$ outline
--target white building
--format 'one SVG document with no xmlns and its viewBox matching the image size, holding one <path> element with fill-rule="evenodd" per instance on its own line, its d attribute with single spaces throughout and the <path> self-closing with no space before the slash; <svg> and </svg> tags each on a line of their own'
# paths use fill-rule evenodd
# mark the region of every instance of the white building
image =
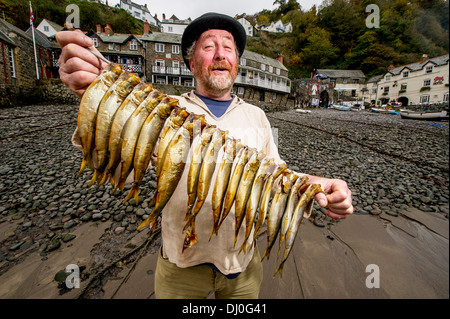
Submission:
<svg viewBox="0 0 450 319">
<path fill-rule="evenodd" d="M 56 35 L 55 34 L 63 29 L 63 27 L 55 23 L 44 18 L 36 28 L 38 30 L 44 34 L 48 37 L 52 37 Z"/>
<path fill-rule="evenodd" d="M 135 3 L 130 0 L 121 0 L 120 3 L 120 8 L 124 9 L 125 10 L 131 15 L 135 18 L 139 19 L 143 21 L 147 20 L 151 25 L 158 26 L 157 21 L 150 13 L 150 12 L 147 7 L 147 4 L 143 5 L 140 5 Z"/>
<path fill-rule="evenodd" d="M 191 19 L 190 18 L 186 20 L 182 20 L 178 19 L 174 14 L 170 19 L 165 19 L 165 14 L 163 14 L 163 19 L 160 24 L 161 26 L 161 32 L 165 33 L 178 34 L 182 35 L 183 34 L 185 29 L 191 21 Z"/>
<path fill-rule="evenodd" d="M 339 100 L 348 101 L 346 100 L 355 101 L 361 101 L 365 90 L 365 77 L 364 73 L 360 70 L 353 70 L 331 69 L 317 69 L 315 77 L 319 77 L 319 74 L 323 76 L 328 77 L 324 82 L 329 83 L 334 90 L 337 91 Z"/>
<path fill-rule="evenodd" d="M 404 105 L 417 104 L 427 104 L 449 102 L 449 55 L 441 56 L 429 59 L 427 55 L 424 55 L 418 62 L 398 67 L 391 66 L 388 71 L 378 83 L 377 98 L 377 105 L 386 104 L 393 101 L 400 102 Z"/>
<path fill-rule="evenodd" d="M 291 22 L 284 24 L 283 23 L 281 19 L 279 20 L 270 24 L 271 25 L 265 26 L 260 26 L 260 30 L 275 33 L 290 33 L 293 31 L 293 27 Z"/>
<path fill-rule="evenodd" d="M 248 37 L 253 37 L 253 27 L 251 23 L 246 19 L 245 18 L 241 18 L 237 20 L 244 28 Z"/>
</svg>

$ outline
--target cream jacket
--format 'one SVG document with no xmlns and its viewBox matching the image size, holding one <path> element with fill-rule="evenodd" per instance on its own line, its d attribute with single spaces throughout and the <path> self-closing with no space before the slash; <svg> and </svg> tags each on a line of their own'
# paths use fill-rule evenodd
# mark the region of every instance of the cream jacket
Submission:
<svg viewBox="0 0 450 319">
<path fill-rule="evenodd" d="M 207 198 L 195 221 L 198 243 L 182 252 L 185 235 L 182 230 L 186 223 L 184 219 L 187 206 L 187 178 L 190 162 L 188 158 L 184 172 L 173 195 L 162 212 L 162 228 L 163 256 L 179 267 L 184 268 L 206 263 L 213 263 L 224 275 L 243 272 L 252 258 L 254 251 L 253 247 L 245 253 L 239 253 L 245 234 L 245 224 L 241 226 L 236 246 L 233 248 L 235 228 L 234 205 L 218 232 L 217 236 L 213 235 L 210 242 L 209 239 L 213 225 L 213 220 L 211 200 L 211 195 L 217 170 L 213 176 Z M 229 132 L 229 136 L 241 140 L 245 145 L 255 148 L 259 151 L 264 149 L 268 157 L 272 158 L 278 163 L 282 163 L 275 142 L 270 124 L 263 111 L 259 108 L 246 102 L 235 96 L 226 113 L 219 118 L 215 117 L 201 99 L 192 91 L 178 97 L 181 106 L 196 114 L 204 114 L 207 123 L 214 125 L 218 128 Z M 81 149 L 80 139 L 76 130 L 71 141 L 77 148 Z M 126 182 L 132 182 L 132 173 Z"/>
</svg>

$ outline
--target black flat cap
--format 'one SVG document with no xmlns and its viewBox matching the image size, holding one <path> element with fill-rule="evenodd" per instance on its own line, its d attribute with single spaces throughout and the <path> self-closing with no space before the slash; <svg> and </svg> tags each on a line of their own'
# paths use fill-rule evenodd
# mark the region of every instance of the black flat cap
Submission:
<svg viewBox="0 0 450 319">
<path fill-rule="evenodd" d="M 200 36 L 205 31 L 213 29 L 226 30 L 232 34 L 236 43 L 240 58 L 245 50 L 247 38 L 244 27 L 236 20 L 229 16 L 217 13 L 210 12 L 203 15 L 191 22 L 186 28 L 183 34 L 181 43 L 182 47 L 182 53 L 186 66 L 190 69 L 189 61 L 186 57 L 189 48 Z"/>
</svg>

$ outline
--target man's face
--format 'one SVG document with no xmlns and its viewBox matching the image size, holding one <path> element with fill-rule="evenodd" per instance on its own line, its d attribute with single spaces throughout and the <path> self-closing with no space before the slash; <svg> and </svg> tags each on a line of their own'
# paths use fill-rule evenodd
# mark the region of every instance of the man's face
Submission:
<svg viewBox="0 0 450 319">
<path fill-rule="evenodd" d="M 200 36 L 195 47 L 194 57 L 190 61 L 191 69 L 195 76 L 199 86 L 209 94 L 218 97 L 230 92 L 237 75 L 238 69 L 238 60 L 235 42 L 230 32 L 223 30 L 208 30 Z"/>
</svg>

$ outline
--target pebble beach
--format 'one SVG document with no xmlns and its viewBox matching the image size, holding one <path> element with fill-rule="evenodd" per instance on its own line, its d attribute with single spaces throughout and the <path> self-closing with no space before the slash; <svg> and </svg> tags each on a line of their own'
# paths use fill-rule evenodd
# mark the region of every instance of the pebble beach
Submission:
<svg viewBox="0 0 450 319">
<path fill-rule="evenodd" d="M 43 263 L 57 254 L 82 243 L 80 234 L 82 227 L 96 227 L 98 233 L 92 231 L 92 246 L 85 248 L 85 283 L 92 282 L 93 273 L 88 270 L 104 271 L 110 264 L 108 275 L 119 274 L 126 266 L 116 262 L 126 255 L 129 260 L 135 258 L 133 249 L 139 248 L 143 234 L 135 230 L 151 211 L 148 205 L 156 186 L 156 177 L 153 171 L 148 172 L 141 185 L 140 201 L 137 205 L 132 199 L 124 205 L 123 201 L 130 186 L 125 186 L 125 194 L 113 193 L 111 185 L 87 188 L 92 174 L 87 170 L 78 176 L 82 153 L 71 145 L 71 137 L 76 127 L 77 105 L 36 105 L 0 110 L 0 296 L 8 298 L 34 297 L 22 292 L 6 293 L 13 281 L 11 273 L 16 272 L 31 258 Z M 433 122 L 400 119 L 400 115 L 378 114 L 367 111 L 347 112 L 328 109 L 314 109 L 305 114 L 293 110 L 267 114 L 281 155 L 291 169 L 304 173 L 346 180 L 353 193 L 354 214 L 375 218 L 386 215 L 395 220 L 405 211 L 412 209 L 437 216 L 448 225 L 449 201 L 449 121 Z M 313 228 L 328 228 L 334 223 L 316 207 L 315 219 L 310 221 Z M 54 280 L 55 271 L 48 275 L 52 282 L 47 284 L 67 298 L 80 297 L 80 291 L 65 294 Z M 102 298 L 100 291 L 107 281 L 95 283 L 99 289 L 84 290 L 83 298 Z M 139 257 L 156 253 L 160 243 L 156 237 Z M 448 283 L 448 236 L 446 240 L 447 276 Z M 152 276 L 154 270 L 146 269 L 147 275 Z M 446 294 L 448 299 L 448 284 Z"/>
</svg>

